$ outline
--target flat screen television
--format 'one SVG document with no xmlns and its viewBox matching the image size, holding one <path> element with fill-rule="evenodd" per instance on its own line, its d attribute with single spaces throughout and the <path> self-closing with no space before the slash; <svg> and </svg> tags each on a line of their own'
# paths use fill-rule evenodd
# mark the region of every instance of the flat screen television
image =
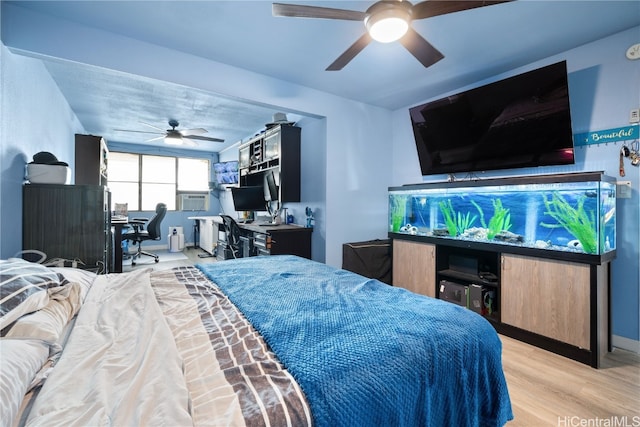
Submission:
<svg viewBox="0 0 640 427">
<path fill-rule="evenodd" d="M 574 164 L 574 149 L 570 110 L 566 61 L 554 64 L 411 108 L 410 114 L 422 175 L 444 174 L 569 164 Z"/>
<path fill-rule="evenodd" d="M 266 206 L 264 186 L 243 186 L 241 187 L 231 187 L 232 197 L 234 205 L 234 209 L 237 211 L 267 211 Z"/>
<path fill-rule="evenodd" d="M 238 161 L 228 161 L 224 162 L 217 163 L 213 164 L 215 173 L 216 183 L 220 186 L 227 184 L 238 184 Z"/>
</svg>

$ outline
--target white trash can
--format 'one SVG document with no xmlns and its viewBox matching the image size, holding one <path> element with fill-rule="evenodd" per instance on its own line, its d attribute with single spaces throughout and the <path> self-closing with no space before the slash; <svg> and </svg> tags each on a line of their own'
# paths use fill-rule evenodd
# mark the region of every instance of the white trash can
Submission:
<svg viewBox="0 0 640 427">
<path fill-rule="evenodd" d="M 179 226 L 173 226 L 169 228 L 168 243 L 169 241 L 169 252 L 181 252 L 184 248 L 184 238 L 183 227 Z"/>
</svg>

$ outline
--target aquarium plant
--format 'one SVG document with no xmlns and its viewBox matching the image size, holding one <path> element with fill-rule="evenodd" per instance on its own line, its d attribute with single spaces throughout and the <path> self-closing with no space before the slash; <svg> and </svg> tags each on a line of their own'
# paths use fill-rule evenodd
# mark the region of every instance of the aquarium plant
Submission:
<svg viewBox="0 0 640 427">
<path fill-rule="evenodd" d="M 490 220 L 487 228 L 488 228 L 487 238 L 491 240 L 499 233 L 503 231 L 509 231 L 512 225 L 511 222 L 510 213 L 509 209 L 504 208 L 500 199 L 495 199 L 492 201 L 494 209 L 494 214 Z"/>
<path fill-rule="evenodd" d="M 469 212 L 465 215 L 459 212 L 456 213 L 453 207 L 450 198 L 446 201 L 439 202 L 439 207 L 444 218 L 445 224 L 450 236 L 454 237 L 460 234 L 473 225 L 477 216 L 471 217 Z"/>
<path fill-rule="evenodd" d="M 455 212 L 452 206 L 450 198 L 446 202 L 442 201 L 438 203 L 439 207 L 444 219 L 445 225 L 448 231 L 450 236 L 454 237 L 457 236 L 457 227 L 455 221 Z"/>
<path fill-rule="evenodd" d="M 408 197 L 407 195 L 390 195 L 391 222 L 391 232 L 399 232 L 400 228 L 402 227 L 405 220 L 406 208 Z"/>
<path fill-rule="evenodd" d="M 572 206 L 557 192 L 552 192 L 550 199 L 544 193 L 542 195 L 546 210 L 545 214 L 550 216 L 557 221 L 557 224 L 548 224 L 541 221 L 540 225 L 547 228 L 557 228 L 562 227 L 579 241 L 585 253 L 597 253 L 597 241 L 595 227 L 595 212 L 587 213 L 584 208 L 585 196 L 580 197 L 577 202 L 577 208 Z"/>
<path fill-rule="evenodd" d="M 456 222 L 458 233 L 461 234 L 466 230 L 472 226 L 475 221 L 477 217 L 475 214 L 473 217 L 470 217 L 470 212 L 467 212 L 467 214 L 463 216 L 459 211 L 457 214 L 457 222 Z"/>
<path fill-rule="evenodd" d="M 494 207 L 494 213 L 487 224 L 484 219 L 484 213 L 481 207 L 473 200 L 471 202 L 476 208 L 479 211 L 481 224 L 487 231 L 487 239 L 492 240 L 494 239 L 496 235 L 503 231 L 508 231 L 512 226 L 510 214 L 510 210 L 503 207 L 501 199 L 492 199 L 493 209 Z"/>
</svg>

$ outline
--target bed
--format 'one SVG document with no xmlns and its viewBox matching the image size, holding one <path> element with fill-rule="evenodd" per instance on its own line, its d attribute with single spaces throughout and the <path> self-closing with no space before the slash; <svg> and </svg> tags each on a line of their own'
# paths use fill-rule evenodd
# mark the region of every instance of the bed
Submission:
<svg viewBox="0 0 640 427">
<path fill-rule="evenodd" d="M 141 270 L 120 274 L 96 275 L 75 269 L 47 267 L 17 259 L 0 261 L 0 370 L 0 417 L 3 426 L 101 425 L 164 426 L 501 426 L 513 418 L 501 361 L 501 341 L 489 323 L 479 315 L 452 304 L 423 296 L 348 272 L 295 256 L 282 255 L 239 259 L 159 271 Z"/>
</svg>

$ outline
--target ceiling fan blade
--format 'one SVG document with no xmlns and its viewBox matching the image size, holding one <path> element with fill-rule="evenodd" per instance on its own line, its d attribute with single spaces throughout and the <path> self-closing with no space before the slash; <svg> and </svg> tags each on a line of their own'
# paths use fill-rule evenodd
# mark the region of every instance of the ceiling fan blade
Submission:
<svg viewBox="0 0 640 427">
<path fill-rule="evenodd" d="M 412 19 L 422 19 L 446 14 L 497 4 L 509 2 L 513 0 L 493 1 L 475 1 L 477 0 L 467 1 L 441 0 L 427 0 L 412 6 Z"/>
<path fill-rule="evenodd" d="M 273 3 L 272 8 L 272 15 L 278 17 L 293 17 L 316 18 L 329 19 L 348 20 L 363 21 L 366 15 L 365 12 L 347 10 L 331 8 L 320 7 L 289 4 Z"/>
<path fill-rule="evenodd" d="M 135 130 L 116 129 L 114 129 L 114 131 L 125 132 L 143 133 L 150 134 L 162 134 L 166 133 L 164 131 L 160 132 L 141 131 Z"/>
<path fill-rule="evenodd" d="M 186 139 L 199 140 L 217 142 L 224 142 L 224 139 L 215 138 L 211 137 L 207 137 L 194 135 L 188 135 L 190 136 L 183 138 Z"/>
<path fill-rule="evenodd" d="M 144 142 L 150 142 L 158 140 L 164 139 L 165 136 L 163 135 L 164 136 L 155 137 L 147 140 Z"/>
<path fill-rule="evenodd" d="M 326 71 L 334 71 L 341 70 L 345 66 L 359 53 L 369 44 L 372 40 L 371 36 L 367 33 L 365 33 L 353 44 L 343 53 L 328 67 L 327 67 Z"/>
<path fill-rule="evenodd" d="M 177 131 L 182 135 L 185 136 L 197 135 L 200 135 L 207 132 L 208 131 L 202 128 L 194 128 L 192 129 L 186 129 Z"/>
<path fill-rule="evenodd" d="M 428 67 L 434 64 L 444 58 L 443 54 L 434 47 L 414 30 L 410 27 L 406 35 L 399 40 L 402 45 L 417 59 L 426 67 Z"/>
<path fill-rule="evenodd" d="M 138 122 L 142 124 L 143 124 L 157 130 L 163 132 L 164 134 L 165 130 L 165 129 L 160 128 L 145 122 L 141 121 Z"/>
</svg>

